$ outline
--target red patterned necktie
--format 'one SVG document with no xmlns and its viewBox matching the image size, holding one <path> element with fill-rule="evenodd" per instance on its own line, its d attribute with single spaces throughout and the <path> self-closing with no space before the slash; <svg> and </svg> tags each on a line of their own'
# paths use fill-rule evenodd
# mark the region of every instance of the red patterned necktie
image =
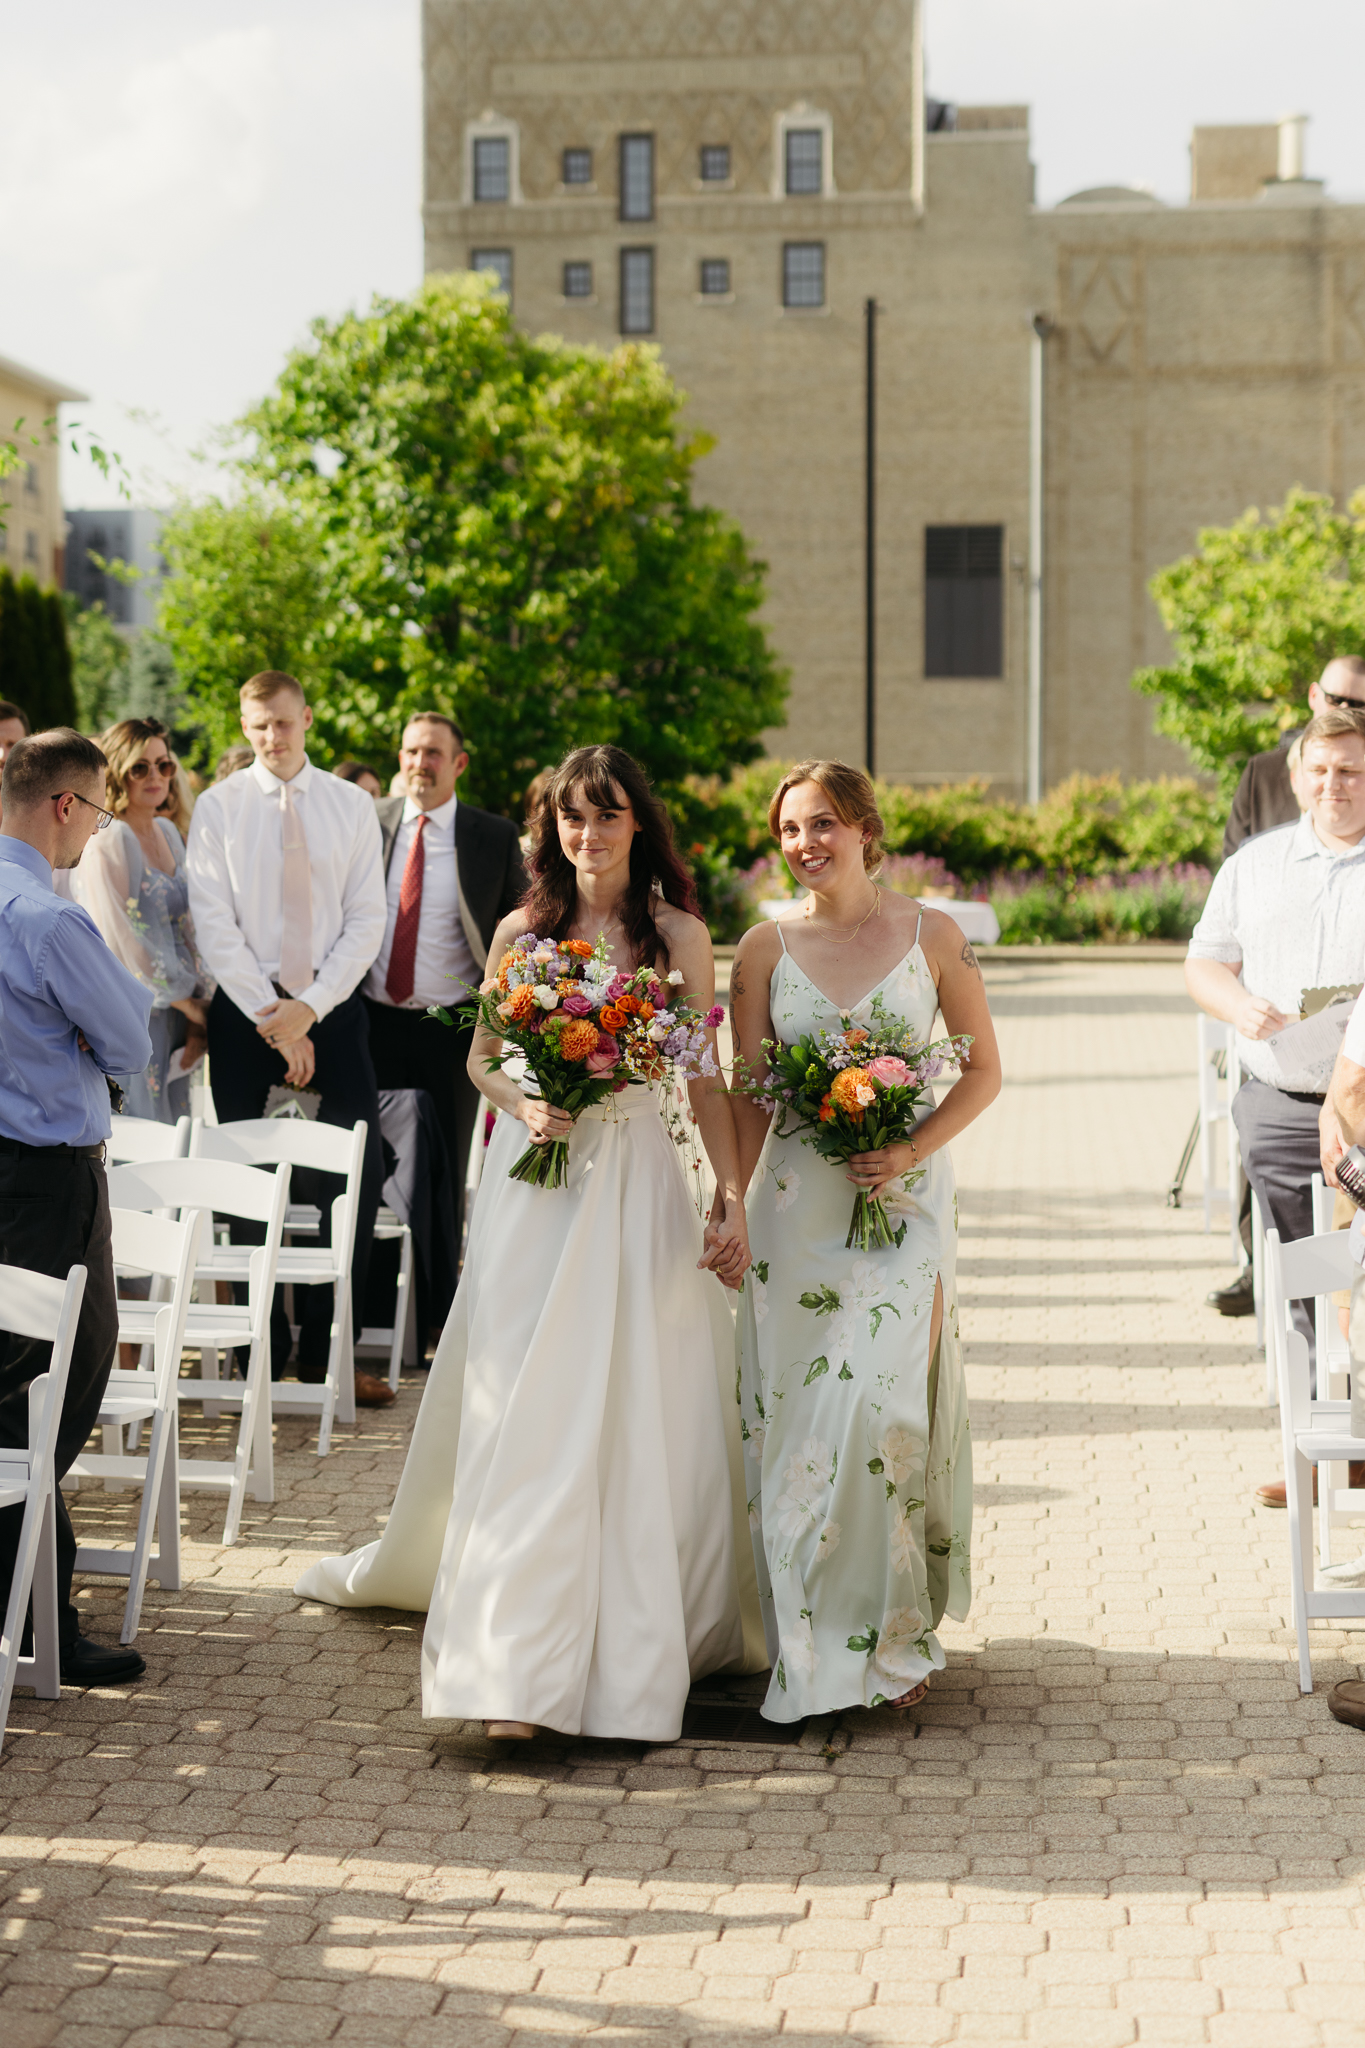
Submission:
<svg viewBox="0 0 1365 2048">
<path fill-rule="evenodd" d="M 414 985 L 415 963 L 424 873 L 424 828 L 427 822 L 426 813 L 417 817 L 403 872 L 398 911 L 385 985 L 392 1002 L 402 1005 L 412 997 Z"/>
</svg>

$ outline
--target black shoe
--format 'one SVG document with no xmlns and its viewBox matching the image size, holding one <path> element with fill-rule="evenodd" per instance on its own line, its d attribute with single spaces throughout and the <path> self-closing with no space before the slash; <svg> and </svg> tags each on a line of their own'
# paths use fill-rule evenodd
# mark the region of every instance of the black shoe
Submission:
<svg viewBox="0 0 1365 2048">
<path fill-rule="evenodd" d="M 78 1687 L 96 1687 L 129 1682 L 143 1675 L 146 1669 L 144 1659 L 135 1649 L 122 1645 L 106 1647 L 82 1636 L 69 1647 L 62 1650 L 60 1660 L 60 1675 L 62 1684 Z"/>
<path fill-rule="evenodd" d="M 1224 1316 L 1234 1317 L 1254 1315 L 1255 1311 L 1253 1274 L 1251 1268 L 1247 1267 L 1240 1273 L 1235 1281 L 1225 1287 L 1209 1292 L 1205 1298 L 1208 1305 Z"/>
</svg>

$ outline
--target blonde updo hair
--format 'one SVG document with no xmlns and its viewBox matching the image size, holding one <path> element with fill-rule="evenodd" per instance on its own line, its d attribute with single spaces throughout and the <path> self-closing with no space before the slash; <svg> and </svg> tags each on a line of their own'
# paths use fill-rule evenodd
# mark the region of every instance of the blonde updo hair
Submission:
<svg viewBox="0 0 1365 2048">
<path fill-rule="evenodd" d="M 124 816 L 129 800 L 129 769 L 142 755 L 144 747 L 150 740 L 159 738 L 165 743 L 167 754 L 174 758 L 169 729 L 156 718 L 121 720 L 100 735 L 98 743 L 106 758 L 107 807 L 117 817 Z"/>
<path fill-rule="evenodd" d="M 781 810 L 787 792 L 804 782 L 813 782 L 821 788 L 841 823 L 868 832 L 862 849 L 865 872 L 875 877 L 885 857 L 881 840 L 885 827 L 877 806 L 873 785 L 867 775 L 860 769 L 840 761 L 815 758 L 796 763 L 787 771 L 773 796 L 768 811 L 770 833 L 780 843 Z"/>
</svg>

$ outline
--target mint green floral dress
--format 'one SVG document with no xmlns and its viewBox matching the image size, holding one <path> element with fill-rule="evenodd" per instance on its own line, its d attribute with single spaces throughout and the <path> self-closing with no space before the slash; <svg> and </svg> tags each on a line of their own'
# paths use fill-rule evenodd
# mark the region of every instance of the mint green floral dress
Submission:
<svg viewBox="0 0 1365 2048">
<path fill-rule="evenodd" d="M 754 1264 L 738 1304 L 739 1394 L 750 1522 L 773 1676 L 763 1712 L 777 1722 L 895 1699 L 946 1662 L 934 1630 L 944 1614 L 964 1620 L 970 1608 L 971 1452 L 955 1284 L 957 1203 L 948 1152 L 935 1152 L 912 1190 L 888 1191 L 887 1204 L 908 1223 L 900 1248 L 868 1254 L 844 1247 L 855 1193 L 843 1166 L 825 1161 L 796 1135 L 770 1133 L 746 1205 Z M 937 990 L 917 939 L 902 962 L 846 1014 L 853 1023 L 868 1023 L 873 996 L 928 1040 L 937 1010 Z M 785 950 L 770 983 L 775 1032 L 789 1043 L 815 1028 L 837 1028 L 841 1015 Z M 930 1331 L 936 1278 L 942 1282 L 944 1314 L 936 1371 L 931 1374 Z"/>
</svg>

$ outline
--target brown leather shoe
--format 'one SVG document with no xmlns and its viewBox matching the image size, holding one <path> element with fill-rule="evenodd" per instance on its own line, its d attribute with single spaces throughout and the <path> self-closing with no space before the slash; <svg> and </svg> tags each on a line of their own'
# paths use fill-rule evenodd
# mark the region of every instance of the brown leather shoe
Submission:
<svg viewBox="0 0 1365 2048">
<path fill-rule="evenodd" d="M 357 1370 L 354 1375 L 354 1392 L 357 1405 L 380 1407 L 392 1404 L 396 1397 L 385 1379 Z"/>
<path fill-rule="evenodd" d="M 1365 1685 L 1357 1681 L 1346 1681 L 1337 1685 L 1328 1696 L 1329 1712 L 1339 1721 L 1360 1730 L 1365 1730 Z"/>
<path fill-rule="evenodd" d="M 1256 1490 L 1255 1499 L 1260 1506 L 1284 1510 L 1287 1506 L 1286 1487 L 1283 1481 L 1264 1484 Z M 1348 1468 L 1348 1486 L 1352 1489 L 1365 1489 L 1365 1461 L 1349 1463 Z M 1317 1466 L 1313 1470 L 1313 1505 L 1318 1506 Z"/>
</svg>

